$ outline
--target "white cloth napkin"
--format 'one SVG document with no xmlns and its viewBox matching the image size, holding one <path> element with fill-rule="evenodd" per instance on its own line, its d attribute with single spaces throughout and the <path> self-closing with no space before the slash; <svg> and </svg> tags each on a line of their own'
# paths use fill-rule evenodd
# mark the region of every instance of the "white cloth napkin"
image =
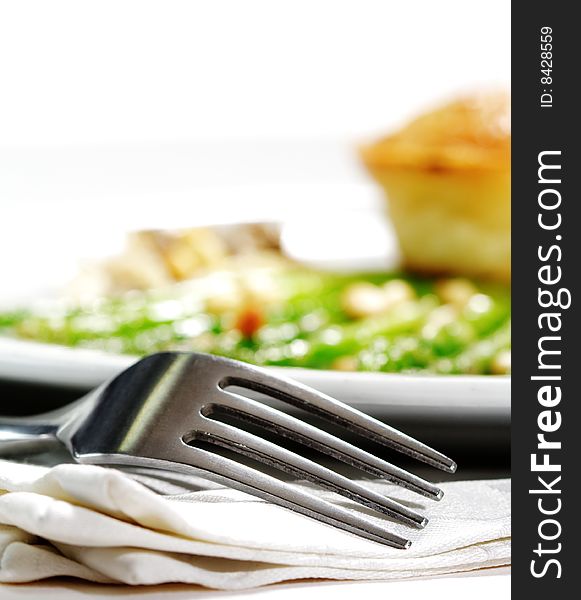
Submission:
<svg viewBox="0 0 581 600">
<path fill-rule="evenodd" d="M 422 532 L 387 522 L 391 530 L 409 536 L 413 544 L 409 550 L 397 550 L 363 539 L 237 491 L 215 486 L 195 489 L 195 479 L 158 481 L 141 475 L 140 480 L 119 471 L 93 466 L 64 464 L 51 468 L 0 461 L 0 582 L 26 582 L 54 576 L 71 576 L 92 581 L 134 584 L 157 584 L 165 582 L 195 583 L 218 589 L 242 589 L 290 579 L 313 578 L 374 580 L 442 574 L 510 564 L 510 480 L 472 481 L 441 484 L 446 496 L 438 503 L 382 482 L 365 482 L 376 490 L 417 508 L 431 520 Z M 331 493 L 319 492 L 308 484 L 299 484 L 328 499 L 373 514 Z"/>
</svg>

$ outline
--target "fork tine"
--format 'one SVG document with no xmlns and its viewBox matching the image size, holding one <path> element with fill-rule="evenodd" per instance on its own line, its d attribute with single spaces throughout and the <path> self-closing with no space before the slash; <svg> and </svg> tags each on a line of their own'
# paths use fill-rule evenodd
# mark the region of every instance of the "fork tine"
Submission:
<svg viewBox="0 0 581 600">
<path fill-rule="evenodd" d="M 329 525 L 381 544 L 400 549 L 408 549 L 411 545 L 411 541 L 386 529 L 363 515 L 333 504 L 303 490 L 260 471 L 204 449 L 187 445 L 182 439 L 180 444 L 164 450 L 153 452 L 154 456 L 111 454 L 98 454 L 78 456 L 78 462 L 110 466 L 139 467 L 155 471 L 179 472 L 188 475 L 195 475 L 233 489 L 239 490 L 294 511 Z M 195 436 L 189 439 L 198 439 L 212 443 L 212 439 Z"/>
<path fill-rule="evenodd" d="M 454 473 L 457 466 L 455 462 L 441 453 L 401 432 L 369 416 L 326 395 L 294 381 L 278 376 L 272 376 L 261 369 L 247 365 L 241 365 L 233 361 L 227 360 L 230 372 L 219 384 L 223 388 L 231 384 L 266 394 L 310 412 L 402 453 L 445 471 Z"/>
<path fill-rule="evenodd" d="M 230 459 L 200 448 L 185 447 L 185 451 L 180 452 L 181 466 L 186 473 L 192 469 L 197 472 L 203 468 L 203 476 L 220 484 L 251 494 L 322 522 L 370 540 L 399 549 L 407 549 L 412 544 L 409 540 L 391 532 L 364 516 L 348 509 L 338 506 L 269 475 Z M 175 456 L 171 456 L 173 470 L 178 466 Z"/>
<path fill-rule="evenodd" d="M 377 493 L 315 462 L 250 433 L 221 422 L 208 419 L 204 430 L 198 432 L 198 438 L 234 451 L 289 473 L 297 477 L 306 479 L 403 523 L 421 529 L 428 523 L 426 518 L 398 502 Z"/>
<path fill-rule="evenodd" d="M 228 390 L 223 390 L 225 397 L 220 402 L 220 409 L 225 411 L 232 410 L 240 418 L 255 423 L 273 432 L 313 448 L 371 474 L 388 480 L 407 489 L 436 500 L 440 500 L 443 496 L 443 491 L 433 484 L 328 433 L 296 418 L 264 404 L 248 398 L 240 396 Z"/>
</svg>

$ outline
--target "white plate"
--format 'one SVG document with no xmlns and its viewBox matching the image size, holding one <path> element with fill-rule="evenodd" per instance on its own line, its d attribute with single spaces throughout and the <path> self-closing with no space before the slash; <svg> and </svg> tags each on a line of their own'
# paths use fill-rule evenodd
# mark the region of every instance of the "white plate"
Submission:
<svg viewBox="0 0 581 600">
<path fill-rule="evenodd" d="M 307 369 L 269 367 L 271 372 L 285 375 L 373 414 L 389 414 L 417 420 L 437 416 L 507 423 L 510 418 L 510 377 L 480 376 L 409 375 L 359 372 L 353 373 Z M 138 360 L 134 357 L 115 355 L 93 350 L 76 349 L 0 337 L 0 379 L 74 388 L 93 388 Z"/>
<path fill-rule="evenodd" d="M 77 215 L 77 219 L 63 221 L 58 231 L 45 227 L 55 209 L 52 203 L 37 204 L 21 203 L 22 218 L 33 210 L 37 228 L 24 239 L 20 231 L 0 227 L 0 256 L 19 256 L 19 261 L 4 261 L 13 267 L 13 277 L 3 269 L 0 308 L 58 292 L 54 288 L 78 269 L 77 258 L 91 258 L 113 250 L 106 245 L 123 239 L 128 229 L 143 227 L 172 227 L 184 222 L 202 224 L 224 222 L 220 217 L 228 216 L 227 221 L 284 220 L 283 241 L 286 252 L 299 260 L 316 266 L 350 270 L 384 268 L 396 258 L 394 238 L 383 216 L 383 201 L 375 187 L 353 175 L 339 184 L 306 182 L 300 185 L 282 184 L 203 188 L 183 184 L 168 195 L 164 186 L 158 186 L 158 195 L 147 196 L 146 190 L 139 188 L 139 194 L 119 196 L 118 186 L 109 174 L 99 196 L 101 210 L 92 212 L 90 221 L 78 217 L 77 195 L 87 191 L 83 180 L 71 193 L 71 197 L 61 207 L 61 213 Z M 370 373 L 349 373 L 303 369 L 273 369 L 373 414 L 387 414 L 428 421 L 430 415 L 507 423 L 510 417 L 510 377 L 486 376 L 441 376 Z M 0 338 L 0 379 L 82 388 L 96 386 L 133 362 L 136 358 Z M 354 168 L 351 159 L 334 162 L 333 172 L 337 177 Z M 333 218 L 329 219 L 329 202 L 333 204 Z M 39 260 L 37 248 L 42 248 L 43 260 Z M 35 238 L 34 247 L 28 242 Z"/>
</svg>

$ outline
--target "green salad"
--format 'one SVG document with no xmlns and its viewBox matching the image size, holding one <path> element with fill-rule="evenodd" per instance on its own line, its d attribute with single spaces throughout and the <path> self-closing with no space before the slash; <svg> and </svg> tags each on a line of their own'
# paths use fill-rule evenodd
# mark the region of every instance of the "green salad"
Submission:
<svg viewBox="0 0 581 600">
<path fill-rule="evenodd" d="M 229 357 L 255 364 L 343 370 L 410 373 L 423 372 L 450 374 L 505 374 L 510 372 L 510 290 L 504 287 L 458 279 L 423 279 L 400 274 L 372 274 L 340 275 L 296 269 L 272 270 L 258 269 L 253 271 L 219 272 L 164 291 L 135 292 L 82 304 L 57 303 L 0 314 L 0 335 L 137 356 L 164 350 L 201 351 Z"/>
</svg>

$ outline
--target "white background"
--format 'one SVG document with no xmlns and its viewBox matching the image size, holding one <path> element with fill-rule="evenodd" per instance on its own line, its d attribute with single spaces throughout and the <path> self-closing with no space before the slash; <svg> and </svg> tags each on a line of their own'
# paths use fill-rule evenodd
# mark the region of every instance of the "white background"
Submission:
<svg viewBox="0 0 581 600">
<path fill-rule="evenodd" d="M 146 141 L 315 138 L 358 138 L 379 131 L 436 98 L 480 84 L 507 84 L 510 66 L 510 1 L 498 0 L 467 2 L 463 0 L 285 0 L 68 0 L 0 2 L 0 145 L 48 145 Z"/>
<path fill-rule="evenodd" d="M 509 1 L 421 0 L 187 0 L 0 0 L 0 297 L 25 294 L 71 277 L 80 259 L 117 249 L 127 228 L 185 225 L 219 219 L 276 217 L 292 211 L 311 221 L 316 210 L 334 216 L 339 208 L 367 208 L 375 202 L 374 189 L 357 161 L 356 145 L 379 134 L 434 102 L 462 91 L 485 87 L 507 87 L 510 76 L 510 5 Z"/>
</svg>

